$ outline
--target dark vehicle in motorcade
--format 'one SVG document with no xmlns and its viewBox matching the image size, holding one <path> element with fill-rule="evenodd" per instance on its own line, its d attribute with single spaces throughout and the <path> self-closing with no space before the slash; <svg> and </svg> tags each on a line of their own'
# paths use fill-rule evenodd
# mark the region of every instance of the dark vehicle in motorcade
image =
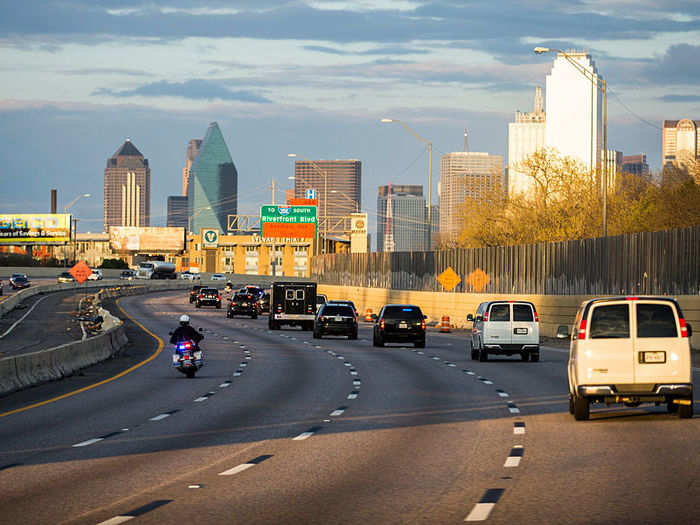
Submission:
<svg viewBox="0 0 700 525">
<path fill-rule="evenodd" d="M 329 300 L 327 304 L 335 304 L 346 305 L 351 307 L 356 317 L 358 316 L 358 313 L 353 301 L 349 300 Z"/>
<path fill-rule="evenodd" d="M 22 289 L 30 287 L 30 282 L 26 274 L 12 274 L 9 280 L 10 284 L 13 289 Z"/>
<path fill-rule="evenodd" d="M 214 306 L 218 309 L 222 308 L 221 307 L 221 296 L 218 289 L 212 288 L 203 287 L 199 290 L 199 294 L 196 300 L 195 304 L 196 308 L 200 308 L 203 306 Z"/>
<path fill-rule="evenodd" d="M 390 304 L 382 307 L 377 317 L 373 333 L 373 346 L 383 347 L 385 343 L 414 343 L 415 348 L 424 348 L 426 340 L 426 318 L 418 306 L 407 304 Z"/>
<path fill-rule="evenodd" d="M 227 318 L 232 318 L 236 315 L 242 315 L 249 316 L 253 319 L 257 319 L 259 312 L 257 297 L 251 294 L 236 293 L 231 299 L 227 312 Z"/>
<path fill-rule="evenodd" d="M 263 288 L 253 285 L 248 285 L 240 289 L 238 293 L 246 293 L 254 295 L 257 297 L 262 296 L 264 292 Z"/>
<path fill-rule="evenodd" d="M 327 296 L 324 294 L 317 294 L 316 297 L 316 311 L 318 314 L 318 312 L 323 304 L 324 305 L 327 301 Z"/>
<path fill-rule="evenodd" d="M 358 327 L 357 318 L 353 309 L 348 305 L 328 303 L 322 305 L 316 317 L 314 325 L 313 338 L 320 338 L 325 335 L 346 335 L 350 339 L 357 339 L 358 331 Z"/>
<path fill-rule="evenodd" d="M 189 297 L 189 301 L 190 303 L 194 303 L 197 299 L 200 291 L 203 287 L 202 285 L 194 285 L 190 291 Z"/>
<path fill-rule="evenodd" d="M 270 295 L 269 291 L 265 291 L 262 296 L 258 299 L 258 309 L 260 313 L 269 313 L 270 309 Z"/>
<path fill-rule="evenodd" d="M 306 282 L 274 282 L 271 287 L 270 296 L 270 312 L 268 324 L 270 330 L 278 330 L 283 325 L 301 326 L 302 330 L 313 330 L 316 310 L 316 294 L 317 284 Z"/>
</svg>

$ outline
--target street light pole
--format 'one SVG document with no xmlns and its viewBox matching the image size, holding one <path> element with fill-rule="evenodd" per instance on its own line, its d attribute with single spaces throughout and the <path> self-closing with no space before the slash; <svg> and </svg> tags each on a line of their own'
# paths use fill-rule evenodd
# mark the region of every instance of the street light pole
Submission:
<svg viewBox="0 0 700 525">
<path fill-rule="evenodd" d="M 383 123 L 398 123 L 410 134 L 419 141 L 427 144 L 429 153 L 428 166 L 428 191 L 427 214 L 427 247 L 429 251 L 432 247 L 432 223 L 431 218 L 432 196 L 432 151 L 433 145 L 431 141 L 420 135 L 402 121 L 397 119 L 384 118 L 380 120 Z"/>
<path fill-rule="evenodd" d="M 80 199 L 84 197 L 87 198 L 91 197 L 91 194 L 85 193 L 77 196 L 66 205 L 64 207 L 64 214 L 68 214 L 68 209 Z M 68 246 L 64 244 L 64 253 L 63 251 L 64 259 L 64 269 L 67 265 L 67 250 Z M 75 223 L 74 230 L 74 241 L 77 236 L 77 219 L 74 219 Z M 74 249 L 74 259 L 75 257 L 75 247 Z M 69 226 L 70 229 L 70 223 Z"/>
<path fill-rule="evenodd" d="M 603 164 L 601 172 L 602 185 L 602 233 L 603 237 L 607 237 L 607 208 L 608 174 L 607 126 L 607 86 L 606 81 L 584 67 L 563 50 L 537 46 L 533 51 L 537 54 L 555 52 L 561 55 L 592 83 L 595 88 L 602 91 L 603 97 Z M 593 105 L 591 111 L 593 112 Z"/>
</svg>

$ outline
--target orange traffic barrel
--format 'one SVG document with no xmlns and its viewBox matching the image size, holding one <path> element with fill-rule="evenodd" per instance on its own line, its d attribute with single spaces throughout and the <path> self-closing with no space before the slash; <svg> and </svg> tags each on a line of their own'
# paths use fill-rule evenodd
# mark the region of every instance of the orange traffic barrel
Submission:
<svg viewBox="0 0 700 525">
<path fill-rule="evenodd" d="M 364 320 L 367 322 L 371 322 L 372 320 L 372 313 L 373 313 L 371 308 L 367 308 L 365 312 L 365 315 Z"/>
<path fill-rule="evenodd" d="M 450 317 L 445 315 L 441 317 L 440 330 L 440 332 L 446 333 L 450 332 Z"/>
</svg>

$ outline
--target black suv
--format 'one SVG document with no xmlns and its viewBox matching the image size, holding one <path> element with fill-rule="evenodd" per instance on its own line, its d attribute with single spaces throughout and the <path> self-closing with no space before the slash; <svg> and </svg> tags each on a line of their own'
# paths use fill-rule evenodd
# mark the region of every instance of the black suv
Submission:
<svg viewBox="0 0 700 525">
<path fill-rule="evenodd" d="M 218 289 L 214 288 L 202 287 L 199 291 L 195 304 L 196 308 L 200 308 L 203 306 L 214 306 L 218 309 L 222 308 L 221 307 L 221 297 L 219 293 Z"/>
<path fill-rule="evenodd" d="M 390 304 L 385 306 L 379 311 L 373 333 L 373 346 L 383 347 L 385 343 L 401 343 L 412 342 L 416 348 L 424 348 L 426 339 L 425 322 L 426 317 L 422 313 L 419 307 L 415 305 Z"/>
<path fill-rule="evenodd" d="M 189 301 L 190 303 L 194 303 L 197 299 L 198 298 L 200 289 L 204 287 L 200 285 L 194 285 L 190 291 L 189 296 Z"/>
<path fill-rule="evenodd" d="M 257 301 L 257 297 L 251 294 L 237 293 L 232 298 L 227 311 L 227 317 L 231 318 L 235 315 L 244 315 L 249 316 L 253 319 L 258 318 L 259 309 Z"/>
<path fill-rule="evenodd" d="M 313 338 L 320 338 L 324 335 L 347 335 L 349 339 L 357 339 L 358 333 L 358 328 L 357 319 L 353 310 L 349 305 L 333 304 L 327 303 L 321 306 L 314 323 Z"/>
</svg>

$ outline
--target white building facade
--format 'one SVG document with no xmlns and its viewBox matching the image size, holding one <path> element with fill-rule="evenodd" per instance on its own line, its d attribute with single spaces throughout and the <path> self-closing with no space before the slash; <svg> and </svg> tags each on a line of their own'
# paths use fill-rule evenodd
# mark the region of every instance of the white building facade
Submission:
<svg viewBox="0 0 700 525">
<path fill-rule="evenodd" d="M 597 85 L 602 80 L 590 55 L 584 52 L 567 51 L 568 58 L 559 52 L 554 62 L 552 70 L 546 78 L 546 106 L 545 147 L 557 150 L 558 154 L 580 160 L 588 169 L 595 169 L 601 166 L 602 140 L 602 94 Z M 572 64 L 569 59 L 577 64 Z"/>
<path fill-rule="evenodd" d="M 528 157 L 545 146 L 545 114 L 541 87 L 537 86 L 535 93 L 533 111 L 522 113 L 518 110 L 515 115 L 515 122 L 509 123 L 508 132 L 508 171 L 507 190 L 509 198 L 514 198 L 519 194 L 528 194 L 532 186 L 532 179 L 520 168 L 520 164 Z"/>
</svg>

